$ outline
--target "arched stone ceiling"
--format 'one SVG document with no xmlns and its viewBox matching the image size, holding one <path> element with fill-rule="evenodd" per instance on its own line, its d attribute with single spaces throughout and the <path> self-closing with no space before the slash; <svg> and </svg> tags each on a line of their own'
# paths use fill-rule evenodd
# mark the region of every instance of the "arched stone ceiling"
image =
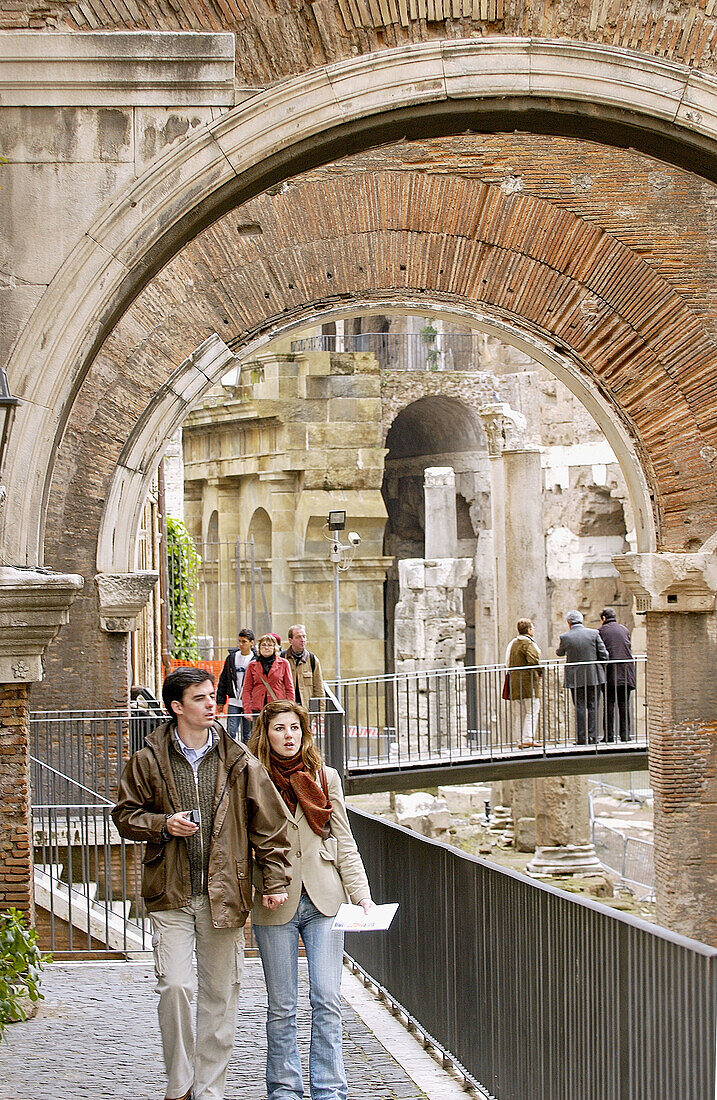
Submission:
<svg viewBox="0 0 717 1100">
<path fill-rule="evenodd" d="M 1 26 L 89 31 L 98 29 L 199 30 L 231 30 L 237 37 L 237 79 L 248 85 L 262 84 L 336 60 L 414 42 L 471 37 L 498 36 L 572 39 L 631 49 L 715 71 L 717 56 L 717 22 L 712 1 L 693 4 L 671 0 L 648 0 L 625 5 L 615 0 L 557 0 L 549 4 L 532 4 L 525 0 L 313 0 L 312 4 L 291 0 L 94 0 L 17 0 L 3 13 Z"/>
<path fill-rule="evenodd" d="M 617 239 L 616 218 L 609 234 L 598 223 L 615 204 L 608 195 L 588 203 L 585 179 L 562 192 L 562 205 L 539 196 L 540 191 L 561 190 L 544 163 L 541 178 L 520 187 L 514 170 L 498 183 L 481 179 L 497 149 L 476 138 L 473 161 L 464 151 L 464 168 L 438 156 L 434 172 L 416 165 L 413 145 L 385 151 L 384 168 L 352 160 L 281 187 L 234 210 L 194 239 L 152 280 L 121 319 L 96 358 L 74 404 L 55 470 L 48 514 L 47 563 L 76 562 L 81 534 L 98 527 L 109 478 L 128 434 L 153 395 L 194 348 L 215 331 L 239 350 L 251 337 L 296 314 L 331 303 L 420 296 L 447 303 L 470 303 L 520 322 L 524 330 L 553 341 L 589 375 L 632 434 L 655 494 L 662 546 L 678 548 L 711 534 L 717 524 L 717 496 L 712 464 L 717 443 L 717 351 L 699 315 L 707 315 L 715 286 L 690 270 L 689 261 L 705 264 L 709 228 L 695 226 L 691 249 L 675 250 L 668 226 L 661 229 L 654 213 L 665 205 L 664 187 L 653 195 L 653 210 L 624 220 L 623 233 L 634 249 Z M 636 193 L 659 167 L 645 157 L 631 189 Z M 670 185 L 689 191 L 690 177 L 674 169 L 664 173 Z M 696 203 L 706 184 L 692 181 L 691 201 Z M 504 149 L 517 156 L 517 139 L 506 138 Z M 440 146 L 427 142 L 420 155 Z"/>
<path fill-rule="evenodd" d="M 454 398 L 439 395 L 422 397 L 403 408 L 395 418 L 387 434 L 386 445 L 389 450 L 388 458 L 401 458 L 487 449 L 486 439 L 477 413 Z"/>
</svg>

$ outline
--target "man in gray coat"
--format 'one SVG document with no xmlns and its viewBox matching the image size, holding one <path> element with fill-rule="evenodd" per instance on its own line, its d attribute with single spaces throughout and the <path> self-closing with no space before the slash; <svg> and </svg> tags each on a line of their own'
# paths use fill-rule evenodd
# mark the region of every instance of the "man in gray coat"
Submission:
<svg viewBox="0 0 717 1100">
<path fill-rule="evenodd" d="M 605 679 L 605 662 L 609 660 L 609 654 L 598 631 L 584 626 L 582 612 L 572 609 L 566 617 L 569 628 L 567 632 L 560 635 L 560 643 L 556 651 L 558 656 L 566 656 L 564 684 L 571 692 L 575 708 L 577 737 L 577 744 L 596 743 L 598 739 L 598 702 Z"/>
</svg>

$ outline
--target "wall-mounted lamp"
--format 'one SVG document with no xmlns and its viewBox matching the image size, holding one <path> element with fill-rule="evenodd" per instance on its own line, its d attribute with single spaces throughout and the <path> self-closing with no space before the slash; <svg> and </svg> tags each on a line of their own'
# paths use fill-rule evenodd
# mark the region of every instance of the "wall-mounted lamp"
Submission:
<svg viewBox="0 0 717 1100">
<path fill-rule="evenodd" d="M 17 406 L 21 403 L 19 399 L 13 396 L 10 391 L 6 371 L 0 367 L 0 482 L 2 478 L 3 470 L 8 451 L 9 440 Z M 4 487 L 0 484 L 0 505 L 4 501 L 5 493 Z"/>
</svg>

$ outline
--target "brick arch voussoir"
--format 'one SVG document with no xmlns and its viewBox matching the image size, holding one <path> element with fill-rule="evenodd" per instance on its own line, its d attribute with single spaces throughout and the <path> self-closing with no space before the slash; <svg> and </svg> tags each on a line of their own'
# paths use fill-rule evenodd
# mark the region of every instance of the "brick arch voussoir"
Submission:
<svg viewBox="0 0 717 1100">
<path fill-rule="evenodd" d="M 640 451 L 662 515 L 664 541 L 680 545 L 689 509 L 695 526 L 717 524 L 716 496 L 711 471 L 700 452 L 713 438 L 717 398 L 710 386 L 716 349 L 676 291 L 638 257 L 599 228 L 532 196 L 507 196 L 497 187 L 464 179 L 416 177 L 403 173 L 375 173 L 324 182 L 294 183 L 279 195 L 264 195 L 242 206 L 241 217 L 261 225 L 261 236 L 236 238 L 236 210 L 205 230 L 156 275 L 116 325 L 92 365 L 76 399 L 55 470 L 48 517 L 48 540 L 70 552 L 76 535 L 95 522 L 120 451 L 144 409 L 181 361 L 214 330 L 239 348 L 308 307 L 372 296 L 426 296 L 490 309 L 527 327 L 574 357 L 628 427 Z M 85 501 L 88 482 L 97 500 L 94 508 Z"/>
</svg>

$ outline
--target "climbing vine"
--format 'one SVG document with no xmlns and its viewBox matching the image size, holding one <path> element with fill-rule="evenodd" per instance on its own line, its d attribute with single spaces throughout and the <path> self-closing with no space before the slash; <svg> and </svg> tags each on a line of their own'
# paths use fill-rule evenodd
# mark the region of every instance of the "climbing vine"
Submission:
<svg viewBox="0 0 717 1100">
<path fill-rule="evenodd" d="M 439 349 L 436 345 L 436 339 L 438 331 L 429 318 L 425 318 L 425 323 L 420 332 L 421 339 L 426 346 L 426 362 L 429 370 L 437 370 L 441 353 Z"/>
<path fill-rule="evenodd" d="M 197 642 L 197 630 L 194 594 L 198 586 L 200 557 L 195 544 L 182 520 L 167 517 L 167 550 L 169 581 L 169 630 L 173 640 L 171 644 L 172 654 L 176 659 L 193 660 L 200 657 Z"/>
</svg>

